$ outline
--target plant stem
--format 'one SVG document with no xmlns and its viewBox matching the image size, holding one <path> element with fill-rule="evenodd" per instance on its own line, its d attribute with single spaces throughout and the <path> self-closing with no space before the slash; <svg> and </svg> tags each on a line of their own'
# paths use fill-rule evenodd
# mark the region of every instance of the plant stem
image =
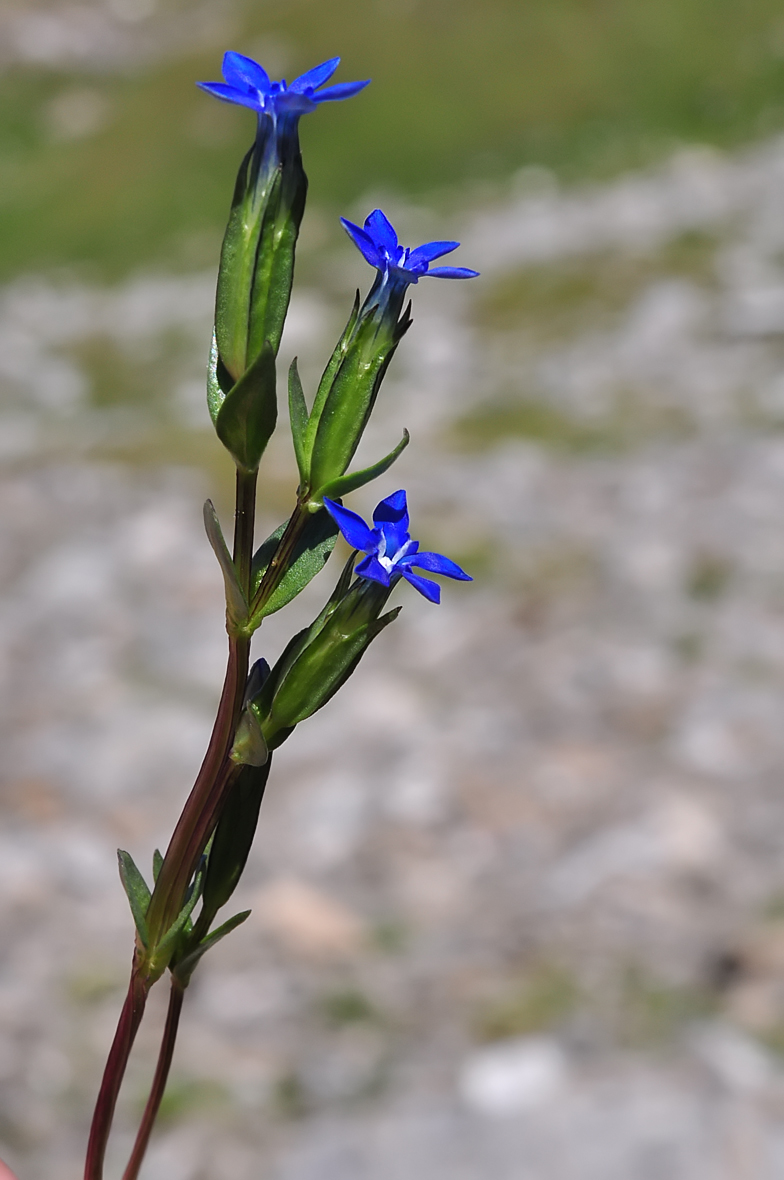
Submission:
<svg viewBox="0 0 784 1180">
<path fill-rule="evenodd" d="M 147 981 L 138 971 L 135 960 L 127 993 L 105 1069 L 92 1122 L 85 1166 L 84 1180 L 102 1180 L 105 1153 L 117 1100 L 131 1050 L 143 1015 L 149 988 Z"/>
<path fill-rule="evenodd" d="M 221 803 L 230 781 L 229 769 L 226 765 L 243 702 L 249 667 L 250 639 L 245 636 L 230 636 L 228 661 L 223 689 L 208 749 L 193 788 L 184 807 L 169 844 L 153 893 L 147 917 L 151 944 L 160 939 L 176 918 L 182 906 L 184 894 L 202 851 L 217 820 Z M 256 474 L 237 471 L 234 543 L 233 557 L 243 591 L 249 596 L 255 511 Z M 193 844 L 197 830 L 202 843 L 194 853 Z M 223 788 L 216 799 L 213 792 L 219 780 Z M 205 807 L 212 813 L 205 827 Z"/>
<path fill-rule="evenodd" d="M 251 604 L 251 618 L 267 602 L 277 587 L 282 576 L 286 570 L 301 533 L 307 522 L 309 514 L 302 501 L 298 501 L 272 558 L 261 580 Z"/>
<path fill-rule="evenodd" d="M 184 988 L 177 976 L 172 976 L 168 1010 L 155 1073 L 151 1089 L 130 1159 L 123 1175 L 123 1180 L 137 1180 L 153 1127 L 164 1093 L 172 1060 L 184 995 Z"/>
<path fill-rule="evenodd" d="M 215 723 L 201 768 L 172 835 L 147 912 L 150 945 L 153 949 L 178 916 L 189 881 L 220 814 L 221 806 L 238 770 L 228 758 L 243 703 L 248 673 L 250 650 L 250 638 L 230 636 L 227 668 Z M 105 1153 L 117 1100 L 133 1043 L 141 1022 L 151 981 L 140 965 L 144 953 L 137 944 L 129 988 L 106 1065 L 92 1122 L 85 1169 L 85 1180 L 102 1180 Z M 233 557 L 246 597 L 250 592 L 257 474 L 238 471 Z M 155 1100 L 155 1087 L 160 1083 L 160 1094 L 149 1114 L 149 1126 L 146 1130 L 147 1110 L 139 1135 L 137 1170 L 140 1166 L 165 1083 L 173 1049 L 182 998 L 178 996 L 176 1014 L 171 1004 L 162 1046 L 169 1062 L 159 1063 L 149 1102 Z"/>
</svg>

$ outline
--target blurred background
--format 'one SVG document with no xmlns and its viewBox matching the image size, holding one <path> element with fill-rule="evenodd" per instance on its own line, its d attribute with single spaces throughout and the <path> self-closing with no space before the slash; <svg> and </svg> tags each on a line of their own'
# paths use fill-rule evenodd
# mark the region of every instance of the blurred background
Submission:
<svg viewBox="0 0 784 1180">
<path fill-rule="evenodd" d="M 415 321 L 386 382 L 364 454 L 385 453 L 408 426 L 413 442 L 389 476 L 351 501 L 360 512 L 399 486 L 407 486 L 417 537 L 474 573 L 473 585 L 446 584 L 440 608 L 400 589 L 401 620 L 376 643 L 353 682 L 278 754 L 255 849 L 236 903 L 253 917 L 202 964 L 190 993 L 166 1103 L 143 1176 L 156 1180 L 659 1180 L 781 1180 L 784 1154 L 784 10 L 771 0 L 438 0 L 85 0 L 81 4 L 3 0 L 0 9 L 0 749 L 0 1154 L 26 1180 L 79 1177 L 91 1109 L 126 983 L 132 927 L 115 869 L 118 844 L 144 865 L 167 839 L 203 753 L 221 681 L 225 647 L 220 576 L 201 531 L 201 501 L 210 494 L 228 521 L 233 474 L 207 420 L 204 379 L 217 256 L 237 165 L 253 134 L 253 115 L 211 100 L 193 82 L 219 79 L 223 49 L 239 49 L 287 79 L 341 53 L 340 81 L 372 77 L 368 91 L 302 120 L 310 192 L 282 361 L 297 353 L 310 392 L 354 296 L 373 276 L 338 226 L 382 204 L 407 244 L 451 236 L 464 242 L 453 261 L 483 272 L 473 283 L 422 282 L 413 291 Z M 119 1175 L 147 1091 L 166 993 L 159 987 L 121 1098 L 110 1175 Z M 268 532 L 290 511 L 295 475 L 284 429 L 269 451 L 259 531 Z M 257 652 L 274 658 L 293 629 L 312 618 L 333 583 L 328 572 L 257 637 Z"/>
</svg>

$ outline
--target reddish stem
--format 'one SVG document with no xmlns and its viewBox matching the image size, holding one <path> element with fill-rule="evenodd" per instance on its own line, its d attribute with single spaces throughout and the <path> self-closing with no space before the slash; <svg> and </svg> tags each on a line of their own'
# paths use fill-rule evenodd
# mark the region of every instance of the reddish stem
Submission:
<svg viewBox="0 0 784 1180">
<path fill-rule="evenodd" d="M 176 977 L 172 975 L 168 1011 L 157 1064 L 153 1082 L 131 1156 L 123 1176 L 123 1180 L 136 1180 L 143 1161 L 150 1137 L 163 1097 L 172 1060 L 183 1001 L 184 987 Z"/>
<path fill-rule="evenodd" d="M 218 816 L 226 790 L 214 798 L 216 780 L 226 781 L 226 763 L 243 703 L 249 667 L 250 639 L 244 636 L 230 636 L 228 663 L 221 697 L 212 733 L 202 766 L 173 833 L 153 893 L 147 917 L 151 945 L 155 944 L 171 926 L 182 907 L 185 891 Z M 249 598 L 255 512 L 256 474 L 237 471 L 237 478 L 233 559 L 245 594 Z M 205 808 L 212 812 L 205 825 Z M 194 844 L 199 838 L 202 844 L 194 850 Z"/>
<path fill-rule="evenodd" d="M 134 961 L 129 987 L 107 1061 L 96 1105 L 91 1128 L 85 1167 L 84 1180 L 102 1180 L 105 1153 L 117 1100 L 131 1050 L 143 1015 L 149 988 L 147 980 L 141 976 Z"/>
</svg>

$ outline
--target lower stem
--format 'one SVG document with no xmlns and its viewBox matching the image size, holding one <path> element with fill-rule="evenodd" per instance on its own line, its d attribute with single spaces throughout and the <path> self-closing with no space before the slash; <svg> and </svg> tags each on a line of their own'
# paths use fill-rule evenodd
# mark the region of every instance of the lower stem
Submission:
<svg viewBox="0 0 784 1180">
<path fill-rule="evenodd" d="M 167 849 L 147 912 L 147 921 L 151 948 L 155 946 L 175 920 L 183 904 L 184 895 L 204 847 L 218 819 L 224 798 L 231 785 L 233 767 L 228 757 L 243 704 L 249 666 L 250 638 L 230 636 L 227 668 L 215 723 L 203 762 Z M 91 1127 L 84 1176 L 85 1180 L 102 1180 L 105 1154 L 117 1100 L 132 1047 L 142 1019 L 151 981 L 148 972 L 141 967 L 138 947 L 127 994 L 104 1072 Z M 233 558 L 245 593 L 249 598 L 255 511 L 256 473 L 238 472 Z M 168 1035 L 173 1048 L 179 1011 Z M 150 1128 L 157 1112 L 157 1104 L 151 1117 Z M 161 1097 L 166 1078 L 164 1074 L 161 1081 Z"/>
<path fill-rule="evenodd" d="M 172 976 L 167 1016 L 154 1078 L 131 1156 L 123 1176 L 123 1180 L 136 1180 L 144 1158 L 151 1134 L 164 1094 L 171 1065 L 184 997 L 184 987 L 176 977 Z"/>
<path fill-rule="evenodd" d="M 210 800 L 216 823 L 222 797 L 216 801 L 214 795 L 215 782 L 225 775 L 227 759 L 242 708 L 249 667 L 250 639 L 244 636 L 230 636 L 228 664 L 219 706 L 208 748 L 194 786 L 186 802 L 171 839 L 154 889 L 147 917 L 151 943 L 162 937 L 180 912 L 185 892 L 213 826 L 208 824 L 202 845 L 194 853 L 193 844 L 195 830 L 204 831 L 204 808 Z M 237 470 L 233 560 L 245 595 L 249 596 L 252 558 L 257 474 Z"/>
<path fill-rule="evenodd" d="M 105 1154 L 117 1100 L 133 1044 L 142 1019 L 149 989 L 147 982 L 139 973 L 134 963 L 128 990 L 104 1072 L 92 1122 L 85 1166 L 84 1180 L 102 1180 Z"/>
</svg>

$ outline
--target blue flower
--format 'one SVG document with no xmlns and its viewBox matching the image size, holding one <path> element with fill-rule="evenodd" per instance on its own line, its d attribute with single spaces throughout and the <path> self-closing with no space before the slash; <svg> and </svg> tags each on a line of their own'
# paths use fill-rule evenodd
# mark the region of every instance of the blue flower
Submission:
<svg viewBox="0 0 784 1180">
<path fill-rule="evenodd" d="M 413 572 L 412 567 L 460 580 L 473 580 L 458 565 L 446 557 L 432 552 L 419 552 L 419 542 L 411 540 L 405 490 L 399 490 L 380 502 L 373 513 L 374 528 L 370 528 L 358 514 L 325 497 L 324 504 L 350 546 L 367 554 L 355 567 L 356 575 L 390 588 L 401 575 L 429 600 L 436 603 L 440 602 L 440 585 Z"/>
<path fill-rule="evenodd" d="M 410 284 L 416 284 L 421 276 L 462 279 L 476 277 L 479 272 L 461 267 L 442 266 L 430 268 L 431 262 L 457 249 L 460 243 L 455 241 L 437 241 L 424 244 L 414 249 L 406 248 L 400 245 L 394 228 L 381 210 L 377 208 L 366 218 L 363 229 L 342 217 L 341 223 L 367 261 L 381 273 L 382 281 L 390 280 L 393 285 L 405 288 Z"/>
<path fill-rule="evenodd" d="M 297 78 L 288 86 L 285 80 L 273 82 L 262 66 L 250 58 L 235 52 L 227 52 L 224 56 L 222 70 L 225 82 L 199 82 L 198 86 L 223 101 L 248 107 L 262 114 L 270 115 L 274 119 L 278 116 L 299 116 L 314 110 L 321 102 L 341 100 L 352 96 L 368 85 L 368 81 L 338 84 L 322 89 L 318 89 L 332 77 L 340 62 L 340 58 L 331 59 L 319 65 Z"/>
</svg>

